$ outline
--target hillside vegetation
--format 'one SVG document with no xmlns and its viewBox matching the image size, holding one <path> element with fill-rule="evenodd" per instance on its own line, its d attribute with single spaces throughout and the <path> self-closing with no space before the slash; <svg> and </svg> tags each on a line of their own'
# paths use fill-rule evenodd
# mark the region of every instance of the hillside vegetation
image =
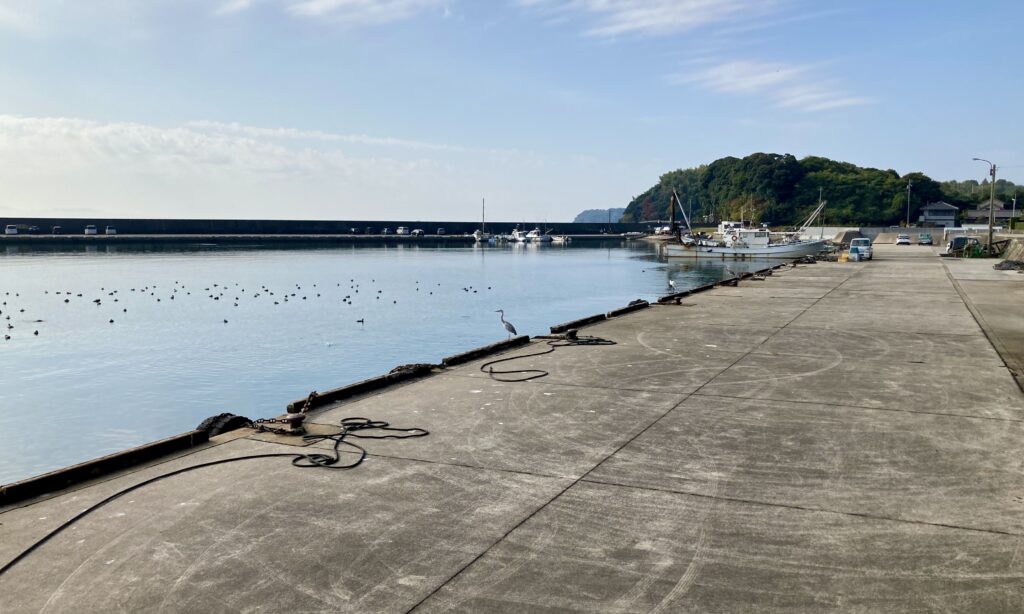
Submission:
<svg viewBox="0 0 1024 614">
<path fill-rule="evenodd" d="M 928 203 L 942 200 L 963 208 L 988 200 L 988 182 L 966 181 L 937 182 L 919 171 L 902 175 L 895 171 L 861 167 L 852 164 L 814 156 L 798 159 L 788 154 L 756 153 L 743 158 L 727 157 L 699 167 L 672 171 L 662 175 L 658 183 L 630 202 L 622 219 L 623 223 L 668 219 L 669 197 L 675 188 L 684 206 L 699 222 L 741 218 L 781 226 L 798 224 L 815 208 L 820 194 L 828 203 L 824 218 L 827 224 L 884 225 L 895 224 L 906 218 L 907 182 L 911 180 L 911 221 L 916 223 L 919 208 Z M 996 184 L 998 198 L 1011 198 L 1019 186 L 999 179 Z"/>
<path fill-rule="evenodd" d="M 591 209 L 585 210 L 578 214 L 573 221 L 575 223 L 608 223 L 606 222 L 616 223 L 620 221 L 625 212 L 625 208 L 611 208 L 607 209 Z"/>
</svg>

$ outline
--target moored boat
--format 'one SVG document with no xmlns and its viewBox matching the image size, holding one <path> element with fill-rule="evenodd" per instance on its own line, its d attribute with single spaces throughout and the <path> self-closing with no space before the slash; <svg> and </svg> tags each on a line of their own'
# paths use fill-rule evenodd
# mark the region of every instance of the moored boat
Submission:
<svg viewBox="0 0 1024 614">
<path fill-rule="evenodd" d="M 485 227 L 485 199 L 482 199 L 482 207 L 481 228 L 471 233 L 477 243 L 481 243 L 486 242 L 490 243 L 492 238 L 491 234 L 486 232 Z"/>
<path fill-rule="evenodd" d="M 670 257 L 714 258 L 721 259 L 759 259 L 774 258 L 791 259 L 816 255 L 825 248 L 826 239 L 804 240 L 799 238 L 800 232 L 814 220 L 825 206 L 826 202 L 821 200 L 815 210 L 796 233 L 773 233 L 767 228 L 753 228 L 744 226 L 743 222 L 724 221 L 720 223 L 717 232 L 711 235 L 693 233 L 692 229 L 676 241 L 664 244 L 664 253 Z M 677 194 L 673 191 L 670 204 L 672 213 L 679 200 Z M 684 210 L 683 216 L 689 230 L 689 220 Z"/>
<path fill-rule="evenodd" d="M 668 243 L 663 246 L 668 257 L 686 257 L 732 259 L 797 258 L 819 253 L 824 246 L 825 240 L 792 240 L 772 242 L 772 233 L 765 229 L 737 229 L 736 231 L 722 237 L 699 237 L 687 235 L 678 243 Z"/>
<path fill-rule="evenodd" d="M 553 241 L 552 236 L 541 231 L 539 227 L 538 227 L 526 233 L 525 237 L 526 241 L 532 243 L 549 243 Z"/>
</svg>

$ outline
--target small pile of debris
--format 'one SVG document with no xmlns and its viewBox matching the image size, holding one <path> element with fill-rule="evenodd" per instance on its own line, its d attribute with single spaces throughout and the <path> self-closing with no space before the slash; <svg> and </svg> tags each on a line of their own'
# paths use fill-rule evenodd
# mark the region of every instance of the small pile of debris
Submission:
<svg viewBox="0 0 1024 614">
<path fill-rule="evenodd" d="M 993 268 L 997 270 L 1011 270 L 1024 271 L 1024 261 L 1014 260 L 1005 260 L 993 265 Z"/>
</svg>

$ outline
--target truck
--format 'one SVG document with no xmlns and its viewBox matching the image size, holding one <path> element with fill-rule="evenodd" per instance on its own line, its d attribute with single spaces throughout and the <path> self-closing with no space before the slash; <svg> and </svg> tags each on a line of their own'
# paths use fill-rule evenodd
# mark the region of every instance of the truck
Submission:
<svg viewBox="0 0 1024 614">
<path fill-rule="evenodd" d="M 873 251 L 870 238 L 855 238 L 851 240 L 850 245 L 851 250 L 856 247 L 860 255 L 860 260 L 872 260 L 873 256 Z"/>
</svg>

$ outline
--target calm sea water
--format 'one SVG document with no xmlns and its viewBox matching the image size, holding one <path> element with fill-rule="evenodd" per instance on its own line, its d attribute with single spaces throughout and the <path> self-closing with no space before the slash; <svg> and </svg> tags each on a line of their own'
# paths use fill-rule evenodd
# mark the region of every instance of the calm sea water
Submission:
<svg viewBox="0 0 1024 614">
<path fill-rule="evenodd" d="M 522 334 L 546 334 L 550 325 L 622 306 L 636 297 L 652 300 L 667 292 L 669 278 L 681 289 L 726 277 L 720 263 L 666 263 L 649 244 L 598 246 L 533 246 L 436 248 L 407 246 L 277 249 L 201 246 L 178 248 L 81 248 L 77 251 L 11 248 L 0 254 L 0 320 L 11 339 L 0 342 L 0 483 L 6 483 L 188 430 L 208 416 L 227 411 L 255 418 L 279 415 L 287 404 L 315 389 L 324 390 L 384 373 L 399 364 L 439 361 L 442 357 L 507 337 L 494 310 L 501 308 Z M 740 271 L 760 266 L 742 263 L 729 265 Z"/>
</svg>

